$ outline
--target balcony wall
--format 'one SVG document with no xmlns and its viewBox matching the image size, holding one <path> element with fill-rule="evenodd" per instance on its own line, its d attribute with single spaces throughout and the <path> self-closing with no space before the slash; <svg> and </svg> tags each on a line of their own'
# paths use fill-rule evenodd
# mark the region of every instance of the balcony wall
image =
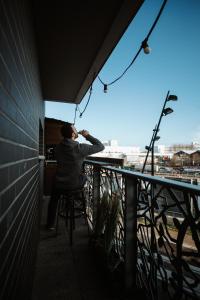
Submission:
<svg viewBox="0 0 200 300">
<path fill-rule="evenodd" d="M 5 0 L 0 2 L 0 129 L 0 215 L 0 299 L 29 299 L 29 295 L 31 290 L 33 270 L 36 252 L 38 236 L 39 208 L 40 182 L 42 182 L 42 171 L 38 155 L 43 153 L 43 132 L 44 104 L 41 95 L 34 38 L 32 27 L 30 9 L 28 5 L 29 1 L 17 0 Z"/>
</svg>

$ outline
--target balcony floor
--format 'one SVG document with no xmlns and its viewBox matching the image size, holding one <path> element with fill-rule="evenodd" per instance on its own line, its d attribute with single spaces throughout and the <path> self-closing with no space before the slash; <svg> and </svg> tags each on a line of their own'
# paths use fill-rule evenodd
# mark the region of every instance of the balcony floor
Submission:
<svg viewBox="0 0 200 300">
<path fill-rule="evenodd" d="M 74 245 L 70 248 L 69 243 L 68 235 L 62 219 L 59 224 L 59 231 L 57 237 L 54 236 L 54 233 L 46 231 L 45 229 L 46 210 L 48 199 L 44 199 L 42 222 L 41 221 L 40 239 L 38 250 L 35 275 L 32 296 L 32 300 L 62 300 L 66 299 L 71 300 L 100 300 L 123 299 L 125 298 L 117 294 L 110 281 L 105 279 L 107 278 L 104 272 L 97 266 L 98 264 L 89 246 L 88 234 L 84 219 L 79 219 L 74 235 Z"/>
</svg>

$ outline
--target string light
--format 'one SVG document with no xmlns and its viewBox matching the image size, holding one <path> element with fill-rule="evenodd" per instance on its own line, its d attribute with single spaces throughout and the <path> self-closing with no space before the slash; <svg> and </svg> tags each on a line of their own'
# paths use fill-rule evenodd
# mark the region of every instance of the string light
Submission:
<svg viewBox="0 0 200 300">
<path fill-rule="evenodd" d="M 145 54 L 149 54 L 151 52 L 151 48 L 149 48 L 149 46 L 146 40 L 146 38 L 142 43 L 142 47 L 144 51 Z"/>
<path fill-rule="evenodd" d="M 98 76 L 99 81 L 101 82 L 104 87 L 104 92 L 106 93 L 108 89 L 107 88 L 109 86 L 113 84 L 122 78 L 128 70 L 133 64 L 141 51 L 143 49 L 145 54 L 149 54 L 151 52 L 151 48 L 149 48 L 148 41 L 149 38 L 159 19 L 165 6 L 167 2 L 167 0 L 164 0 L 162 5 L 155 20 L 148 33 L 146 37 L 141 44 L 141 45 L 136 54 L 129 65 L 126 68 L 120 76 L 119 76 L 111 82 L 110 83 L 106 83 Z M 105 91 L 105 87 L 106 85 L 106 90 Z"/>
</svg>

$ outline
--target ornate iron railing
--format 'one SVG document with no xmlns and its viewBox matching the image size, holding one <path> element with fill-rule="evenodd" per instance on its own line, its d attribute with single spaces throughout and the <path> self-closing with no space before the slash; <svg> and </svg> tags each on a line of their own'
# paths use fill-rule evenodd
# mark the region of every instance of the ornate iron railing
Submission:
<svg viewBox="0 0 200 300">
<path fill-rule="evenodd" d="M 87 210 L 90 227 L 97 240 L 99 239 L 104 249 L 111 267 L 116 268 L 119 264 L 123 263 L 125 267 L 125 281 L 127 289 L 134 287 L 142 289 L 146 292 L 148 299 L 196 299 L 200 298 L 200 187 L 162 178 L 124 170 L 108 166 L 104 164 L 90 161 L 86 161 L 84 166 L 88 179 L 86 190 Z"/>
</svg>

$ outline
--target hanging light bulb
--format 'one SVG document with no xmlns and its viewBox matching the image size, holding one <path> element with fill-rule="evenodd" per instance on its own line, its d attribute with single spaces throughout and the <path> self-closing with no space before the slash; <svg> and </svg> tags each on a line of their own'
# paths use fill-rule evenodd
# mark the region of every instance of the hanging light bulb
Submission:
<svg viewBox="0 0 200 300">
<path fill-rule="evenodd" d="M 107 93 L 108 89 L 107 84 L 104 84 L 104 93 Z"/>
<path fill-rule="evenodd" d="M 146 38 L 142 43 L 142 47 L 143 49 L 145 54 L 149 54 L 151 52 L 151 48 L 149 47 Z"/>
</svg>

